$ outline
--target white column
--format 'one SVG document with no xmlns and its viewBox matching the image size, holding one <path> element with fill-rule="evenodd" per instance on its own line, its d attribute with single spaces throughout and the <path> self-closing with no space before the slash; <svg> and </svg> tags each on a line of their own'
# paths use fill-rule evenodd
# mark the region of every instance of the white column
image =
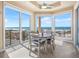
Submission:
<svg viewBox="0 0 79 59">
<path fill-rule="evenodd" d="M 36 27 L 35 15 L 33 14 L 31 14 L 30 25 L 30 31 L 35 31 Z"/>
<path fill-rule="evenodd" d="M 2 24 L 2 30 L 3 28 L 2 33 L 3 44 L 2 42 L 3 46 L 3 49 L 5 49 L 5 2 L 2 2 L 3 6 L 2 4 L 3 10 L 3 16 L 2 14 L 3 19 Z"/>
<path fill-rule="evenodd" d="M 21 17 L 21 12 L 19 12 L 19 26 L 20 38 L 20 43 L 22 43 L 22 17 L 21 19 L 22 15 Z"/>
<path fill-rule="evenodd" d="M 5 26 L 4 15 L 5 17 L 4 12 L 4 2 L 0 2 L 0 49 L 2 52 L 2 49 L 5 49 Z"/>
</svg>

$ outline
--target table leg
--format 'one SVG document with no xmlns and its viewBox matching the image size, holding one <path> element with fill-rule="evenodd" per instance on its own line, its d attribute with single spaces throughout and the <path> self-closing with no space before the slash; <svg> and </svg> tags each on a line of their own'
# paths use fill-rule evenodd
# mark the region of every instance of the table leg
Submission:
<svg viewBox="0 0 79 59">
<path fill-rule="evenodd" d="M 45 42 L 45 52 L 47 52 L 47 39 Z"/>
<path fill-rule="evenodd" d="M 38 57 L 40 57 L 40 44 L 38 40 Z"/>
<path fill-rule="evenodd" d="M 10 31 L 10 46 L 11 44 L 11 29 Z"/>
</svg>

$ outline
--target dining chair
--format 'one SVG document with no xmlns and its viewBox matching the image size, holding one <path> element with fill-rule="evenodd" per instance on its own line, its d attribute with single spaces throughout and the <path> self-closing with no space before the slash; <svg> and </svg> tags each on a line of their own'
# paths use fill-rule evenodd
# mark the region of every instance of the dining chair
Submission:
<svg viewBox="0 0 79 59">
<path fill-rule="evenodd" d="M 37 36 L 39 36 L 39 33 L 35 32 L 29 32 L 29 46 L 30 50 L 29 55 L 31 55 L 32 50 L 33 52 L 32 48 L 38 48 L 37 53 L 38 51 L 38 57 L 40 54 L 40 49 L 43 48 L 44 50 L 44 45 L 45 41 L 41 41 L 43 40 Z"/>
<path fill-rule="evenodd" d="M 52 54 L 54 49 L 55 51 L 55 45 L 54 40 L 55 42 L 54 33 L 53 32 L 48 30 L 48 31 L 43 32 L 46 33 L 42 35 L 46 36 L 45 35 L 49 37 L 48 39 L 47 37 L 47 44 L 46 42 L 47 45 L 45 49 L 48 50 L 49 48 L 48 49 L 49 45 L 52 51 Z"/>
</svg>

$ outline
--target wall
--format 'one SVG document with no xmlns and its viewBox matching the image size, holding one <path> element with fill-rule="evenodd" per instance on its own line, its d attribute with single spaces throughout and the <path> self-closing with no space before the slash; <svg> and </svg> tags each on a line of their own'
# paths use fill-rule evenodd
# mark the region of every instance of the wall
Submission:
<svg viewBox="0 0 79 59">
<path fill-rule="evenodd" d="M 77 46 L 77 43 L 76 45 L 77 42 L 77 38 L 78 40 L 77 35 L 77 25 L 79 24 L 76 24 L 78 19 L 77 19 L 76 15 L 77 16 L 76 12 L 77 13 L 76 11 L 79 6 L 79 2 L 78 1 L 74 8 L 74 12 L 73 10 L 74 14 L 73 18 L 74 16 L 74 22 L 73 20 L 74 24 L 74 44 L 78 51 L 79 51 L 79 46 Z"/>
<path fill-rule="evenodd" d="M 3 43 L 2 36 L 2 26 L 3 14 L 3 8 L 2 7 L 3 5 L 1 4 L 3 4 L 0 0 L 0 49 L 4 48 L 3 47 Z"/>
<path fill-rule="evenodd" d="M 74 46 L 76 46 L 76 41 L 77 37 L 76 39 L 77 32 L 76 34 L 77 29 L 76 31 L 77 27 L 76 23 L 77 21 L 77 17 L 75 16 L 77 16 L 76 12 L 78 5 L 78 3 L 76 3 L 73 8 L 73 17 L 72 15 L 73 19 L 73 22 L 72 20 L 73 24 L 72 23 L 73 27 L 72 30 L 73 28 L 72 32 L 73 30 L 72 37 L 74 41 L 72 42 L 74 42 Z"/>
</svg>

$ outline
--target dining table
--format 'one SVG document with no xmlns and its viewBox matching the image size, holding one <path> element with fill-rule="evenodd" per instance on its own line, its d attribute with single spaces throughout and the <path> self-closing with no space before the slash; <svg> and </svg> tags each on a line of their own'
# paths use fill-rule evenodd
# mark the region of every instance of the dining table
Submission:
<svg viewBox="0 0 79 59">
<path fill-rule="evenodd" d="M 45 46 L 46 49 L 47 45 L 47 39 L 51 38 L 51 36 L 47 36 L 46 34 L 46 36 L 42 35 L 39 33 L 40 34 L 36 34 L 32 35 L 32 38 L 35 38 L 33 39 L 39 41 L 37 42 L 38 44 L 38 58 L 40 55 L 40 43 L 44 41 L 45 41 L 46 45 Z"/>
</svg>

